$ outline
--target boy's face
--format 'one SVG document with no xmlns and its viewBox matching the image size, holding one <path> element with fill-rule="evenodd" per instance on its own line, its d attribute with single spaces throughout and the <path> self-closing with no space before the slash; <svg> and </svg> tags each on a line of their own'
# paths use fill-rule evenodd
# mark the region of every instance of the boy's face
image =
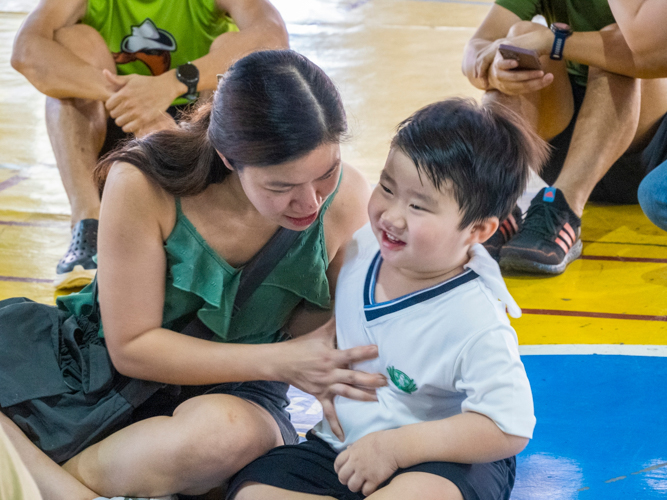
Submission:
<svg viewBox="0 0 667 500">
<path fill-rule="evenodd" d="M 462 230 L 458 229 L 461 219 L 460 209 L 450 190 L 445 187 L 441 190 L 436 189 L 428 178 L 422 174 L 421 179 L 415 165 L 410 158 L 397 148 L 392 147 L 378 184 L 373 191 L 368 208 L 372 229 L 380 245 L 382 257 L 386 263 L 410 277 L 428 279 L 457 273 L 468 259 L 467 252 L 470 246 L 478 241 L 474 224 Z"/>
</svg>

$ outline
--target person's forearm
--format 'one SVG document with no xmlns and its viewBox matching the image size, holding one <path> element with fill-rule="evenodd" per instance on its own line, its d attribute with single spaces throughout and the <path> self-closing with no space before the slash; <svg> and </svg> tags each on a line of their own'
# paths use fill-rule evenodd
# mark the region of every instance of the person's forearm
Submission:
<svg viewBox="0 0 667 500">
<path fill-rule="evenodd" d="M 478 38 L 471 38 L 465 46 L 462 63 L 462 72 L 468 79 L 472 85 L 479 89 L 484 90 L 488 89 L 488 82 L 485 75 L 476 78 L 475 70 L 478 54 L 483 50 L 487 49 L 490 45 L 495 43 L 495 42 Z"/>
<path fill-rule="evenodd" d="M 563 54 L 564 58 L 578 63 L 596 67 L 611 72 L 635 78 L 655 78 L 664 76 L 664 64 L 659 64 L 660 58 L 666 59 L 662 51 L 647 55 L 635 54 L 631 51 L 618 26 L 614 24 L 599 31 L 574 33 L 566 41 Z"/>
<path fill-rule="evenodd" d="M 201 385 L 258 380 L 277 380 L 280 375 L 277 364 L 282 357 L 278 355 L 280 344 L 229 344 L 199 339 L 165 329 L 159 328 L 145 333 L 122 345 L 117 345 L 107 336 L 107 343 L 112 360 L 117 370 L 126 376 L 165 383 L 183 385 Z"/>
<path fill-rule="evenodd" d="M 390 431 L 391 439 L 395 440 L 394 447 L 396 460 L 400 468 L 404 468 L 428 461 L 441 461 L 461 463 L 481 463 L 490 462 L 514 456 L 524 449 L 529 440 L 525 438 L 506 434 L 500 430 L 492 420 L 480 414 L 469 412 L 441 420 L 409 425 Z"/>
<path fill-rule="evenodd" d="M 218 38 L 209 53 L 193 62 L 199 70 L 200 76 L 198 87 L 199 91 L 216 89 L 218 81 L 217 75 L 225 72 L 233 62 L 254 51 L 265 49 L 285 49 L 289 48 L 287 33 L 282 23 L 265 21 L 236 32 L 225 33 Z"/>
<path fill-rule="evenodd" d="M 51 97 L 60 98 L 80 98 L 104 101 L 109 98 L 112 93 L 111 85 L 104 76 L 101 70 L 88 64 L 54 40 L 33 34 L 27 35 L 19 34 L 15 41 L 11 62 L 12 66 L 23 75 L 41 92 Z"/>
<path fill-rule="evenodd" d="M 667 32 L 664 28 L 664 20 L 667 16 L 667 3 L 663 0 L 609 0 L 609 5 L 629 47 L 636 56 L 645 57 L 652 57 L 660 67 L 662 76 L 667 76 L 667 51 L 664 47 L 667 43 Z"/>
</svg>

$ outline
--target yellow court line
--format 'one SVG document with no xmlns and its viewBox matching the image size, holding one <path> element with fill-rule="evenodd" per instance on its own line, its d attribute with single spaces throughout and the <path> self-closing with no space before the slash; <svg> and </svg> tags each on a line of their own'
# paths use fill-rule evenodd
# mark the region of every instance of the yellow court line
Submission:
<svg viewBox="0 0 667 500">
<path fill-rule="evenodd" d="M 526 314 L 518 319 L 512 319 L 512 324 L 516 330 L 520 345 L 560 344 L 628 344 L 651 345 L 667 345 L 667 322 L 659 321 L 624 320 L 601 318 L 589 318 L 535 315 Z"/>
</svg>

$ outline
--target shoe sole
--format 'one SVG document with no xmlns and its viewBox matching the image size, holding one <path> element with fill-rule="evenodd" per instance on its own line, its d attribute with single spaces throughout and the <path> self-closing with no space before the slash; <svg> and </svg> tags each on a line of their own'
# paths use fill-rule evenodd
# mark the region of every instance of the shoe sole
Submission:
<svg viewBox="0 0 667 500">
<path fill-rule="evenodd" d="M 564 260 L 560 264 L 554 265 L 549 265 L 521 258 L 514 255 L 503 256 L 500 260 L 500 266 L 503 270 L 555 275 L 562 274 L 570 263 L 581 256 L 583 245 L 582 241 L 579 239 L 565 256 Z"/>
<path fill-rule="evenodd" d="M 59 289 L 78 288 L 83 287 L 91 283 L 95 277 L 97 269 L 85 269 L 80 265 L 76 265 L 71 272 L 58 275 L 57 276 L 54 281 L 54 285 L 56 289 L 61 290 Z"/>
</svg>

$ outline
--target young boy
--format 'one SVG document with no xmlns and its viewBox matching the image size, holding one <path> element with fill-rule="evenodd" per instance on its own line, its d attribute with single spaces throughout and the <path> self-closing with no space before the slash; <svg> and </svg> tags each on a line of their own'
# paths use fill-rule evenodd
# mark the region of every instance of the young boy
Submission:
<svg viewBox="0 0 667 500">
<path fill-rule="evenodd" d="M 370 223 L 357 232 L 347 251 L 336 289 L 337 342 L 340 349 L 377 343 L 380 357 L 354 366 L 359 370 L 384 373 L 391 382 L 376 392 L 378 402 L 360 402 L 337 396 L 335 406 L 339 422 L 321 421 L 300 445 L 279 447 L 244 468 L 229 486 L 228 498 L 237 500 L 332 499 L 469 500 L 509 499 L 515 476 L 515 455 L 524 449 L 536 424 L 529 382 L 519 356 L 517 339 L 505 311 L 518 318 L 521 311 L 507 290 L 495 261 L 481 245 L 507 216 L 526 187 L 530 166 L 540 166 L 546 155 L 546 145 L 506 112 L 479 106 L 470 100 L 452 99 L 424 107 L 400 125 L 379 182 L 369 202 Z"/>
</svg>

